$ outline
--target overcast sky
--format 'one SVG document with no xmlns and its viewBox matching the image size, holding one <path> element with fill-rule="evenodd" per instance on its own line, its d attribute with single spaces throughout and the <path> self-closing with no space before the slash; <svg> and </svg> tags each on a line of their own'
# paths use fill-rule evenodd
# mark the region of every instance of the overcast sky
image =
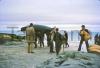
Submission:
<svg viewBox="0 0 100 68">
<path fill-rule="evenodd" d="M 65 22 L 68 23 L 99 23 L 100 21 L 100 1 L 98 0 L 0 0 L 0 20 L 3 21 L 55 21 L 65 23 Z"/>
<path fill-rule="evenodd" d="M 99 25 L 100 21 L 100 0 L 0 0 L 0 22 L 1 26 L 3 24 L 23 24 L 27 23 L 32 22 L 40 24 L 47 24 L 45 25 L 52 24 L 88 24 Z"/>
</svg>

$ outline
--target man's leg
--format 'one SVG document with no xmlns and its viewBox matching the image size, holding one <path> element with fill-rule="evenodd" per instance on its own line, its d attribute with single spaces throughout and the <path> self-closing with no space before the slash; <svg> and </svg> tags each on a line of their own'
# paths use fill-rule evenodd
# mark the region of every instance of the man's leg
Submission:
<svg viewBox="0 0 100 68">
<path fill-rule="evenodd" d="M 37 48 L 37 40 L 35 40 L 34 45 L 35 43 L 35 48 Z"/>
<path fill-rule="evenodd" d="M 68 41 L 67 43 L 68 47 L 69 47 Z"/>
<path fill-rule="evenodd" d="M 35 48 L 37 48 L 37 37 L 36 35 L 35 40 L 34 45 L 35 43 Z"/>
<path fill-rule="evenodd" d="M 88 41 L 85 41 L 86 46 L 87 50 L 88 53 L 89 49 L 88 51 L 89 46 Z"/>
<path fill-rule="evenodd" d="M 41 46 L 45 47 L 44 46 L 44 43 L 42 39 L 41 41 Z"/>
<path fill-rule="evenodd" d="M 56 55 L 58 55 L 59 54 L 58 47 L 57 45 L 56 51 Z"/>
<path fill-rule="evenodd" d="M 61 44 L 59 44 L 58 53 L 58 55 L 61 49 Z"/>
<path fill-rule="evenodd" d="M 66 47 L 69 47 L 68 40 L 67 38 L 66 41 Z"/>
<path fill-rule="evenodd" d="M 47 41 L 47 46 L 49 47 L 50 46 L 49 42 L 51 41 Z"/>
<path fill-rule="evenodd" d="M 42 42 L 40 38 L 39 39 L 40 47 L 42 47 Z"/>
<path fill-rule="evenodd" d="M 30 46 L 30 52 L 33 53 L 34 53 L 33 50 L 33 48 L 35 44 L 33 43 L 31 43 Z"/>
<path fill-rule="evenodd" d="M 44 48 L 44 41 L 42 39 L 42 44 Z"/>
<path fill-rule="evenodd" d="M 32 45 L 34 44 L 30 43 L 30 52 L 32 52 Z"/>
<path fill-rule="evenodd" d="M 57 43 L 56 48 L 57 46 L 56 53 L 58 56 L 61 49 L 61 44 L 59 43 Z"/>
<path fill-rule="evenodd" d="M 60 44 L 55 43 L 56 55 L 58 55 L 58 45 Z"/>
<path fill-rule="evenodd" d="M 69 45 L 67 41 L 66 43 L 66 47 L 69 47 Z"/>
<path fill-rule="evenodd" d="M 53 48 L 53 42 L 51 40 L 50 47 L 50 53 L 54 53 Z"/>
<path fill-rule="evenodd" d="M 30 43 L 28 43 L 28 53 L 30 53 Z"/>
<path fill-rule="evenodd" d="M 94 41 L 95 45 L 96 43 L 96 38 Z"/>
<path fill-rule="evenodd" d="M 82 50 L 81 49 L 82 43 L 83 45 L 83 40 L 81 40 L 79 46 L 78 51 Z"/>
<path fill-rule="evenodd" d="M 98 45 L 100 45 L 100 40 L 99 38 Z"/>
</svg>

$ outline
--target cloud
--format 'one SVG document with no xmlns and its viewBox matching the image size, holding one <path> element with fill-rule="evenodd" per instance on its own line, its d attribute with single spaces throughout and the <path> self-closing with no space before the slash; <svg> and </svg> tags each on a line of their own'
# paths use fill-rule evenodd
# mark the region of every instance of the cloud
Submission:
<svg viewBox="0 0 100 68">
<path fill-rule="evenodd" d="M 91 24 L 92 22 L 93 24 L 96 23 L 97 25 L 100 20 L 100 14 L 99 16 L 100 12 L 99 13 L 100 9 L 100 3 L 96 0 L 2 0 L 0 3 L 0 21 L 34 21 L 38 22 L 43 21 L 51 22 L 60 23 L 87 23 Z"/>
</svg>

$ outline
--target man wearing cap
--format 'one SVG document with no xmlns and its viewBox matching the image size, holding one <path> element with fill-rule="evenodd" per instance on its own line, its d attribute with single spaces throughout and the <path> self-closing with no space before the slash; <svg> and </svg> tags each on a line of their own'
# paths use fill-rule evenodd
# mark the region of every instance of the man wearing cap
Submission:
<svg viewBox="0 0 100 68">
<path fill-rule="evenodd" d="M 87 30 L 89 29 L 85 29 L 85 25 L 80 26 L 83 28 L 81 29 L 79 35 L 80 33 L 81 38 L 79 46 L 78 51 L 81 51 L 81 47 L 84 41 L 85 41 L 86 46 L 87 50 L 88 53 L 89 44 L 88 41 L 91 37 L 90 34 L 91 33 Z"/>
<path fill-rule="evenodd" d="M 35 40 L 35 30 L 32 23 L 30 23 L 30 24 L 26 29 L 26 40 L 28 44 L 28 53 L 33 53 L 32 50 Z"/>
<path fill-rule="evenodd" d="M 59 34 L 59 29 L 57 27 L 56 30 L 54 37 L 55 45 L 56 51 L 56 55 L 59 55 L 60 50 L 61 50 L 62 38 L 60 32 Z"/>
</svg>

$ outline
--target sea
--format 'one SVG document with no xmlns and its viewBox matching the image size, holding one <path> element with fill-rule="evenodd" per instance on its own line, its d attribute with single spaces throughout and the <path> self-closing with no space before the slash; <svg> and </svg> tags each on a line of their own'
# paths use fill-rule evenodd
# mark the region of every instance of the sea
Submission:
<svg viewBox="0 0 100 68">
<path fill-rule="evenodd" d="M 68 33 L 68 41 L 79 42 L 80 41 L 80 36 L 79 36 L 79 28 L 80 28 L 80 25 L 79 26 L 78 25 L 71 25 L 71 24 L 63 24 L 64 25 L 56 24 L 56 25 L 55 24 L 52 24 L 52 25 L 46 24 L 46 25 L 45 24 L 42 24 L 46 26 L 52 27 L 51 28 L 57 26 L 59 28 L 62 34 L 63 34 L 64 31 L 66 31 Z M 11 28 L 7 28 L 7 27 L 2 27 L 2 25 L 0 26 L 0 33 L 8 33 L 8 34 L 12 34 L 12 33 L 20 36 L 25 36 L 25 33 L 24 33 L 21 31 L 21 27 L 13 29 L 13 33 Z M 92 39 L 90 40 L 90 42 L 92 44 L 94 43 L 94 38 L 96 34 L 100 35 L 100 33 L 99 30 L 97 30 L 97 29 L 100 29 L 98 27 L 100 27 L 100 26 L 97 25 L 95 25 L 95 28 L 94 25 L 90 25 L 94 27 L 89 28 L 91 35 Z M 46 39 L 46 36 L 45 36 L 45 39 Z M 7 26 L 5 25 L 5 26 Z M 3 25 L 4 26 L 4 25 Z M 91 29 L 92 29 L 92 30 Z M 96 30 L 95 29 L 96 29 Z"/>
</svg>

